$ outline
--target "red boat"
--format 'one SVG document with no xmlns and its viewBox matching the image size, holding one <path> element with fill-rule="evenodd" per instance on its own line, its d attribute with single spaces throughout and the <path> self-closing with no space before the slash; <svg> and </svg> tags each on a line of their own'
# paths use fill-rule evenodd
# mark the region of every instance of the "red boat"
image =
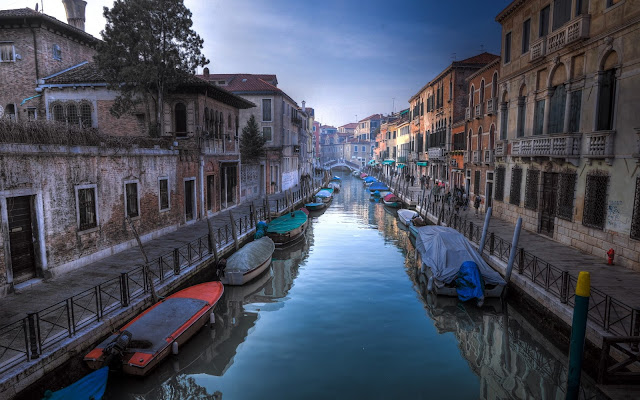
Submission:
<svg viewBox="0 0 640 400">
<path fill-rule="evenodd" d="M 177 352 L 179 347 L 195 334 L 208 320 L 213 320 L 212 313 L 214 307 L 223 294 L 224 289 L 221 282 L 206 282 L 182 290 L 153 305 L 135 318 L 101 343 L 83 358 L 91 369 L 98 369 L 109 364 L 110 358 L 116 353 L 121 359 L 123 372 L 133 375 L 145 375 L 151 370 L 172 351 Z"/>
</svg>

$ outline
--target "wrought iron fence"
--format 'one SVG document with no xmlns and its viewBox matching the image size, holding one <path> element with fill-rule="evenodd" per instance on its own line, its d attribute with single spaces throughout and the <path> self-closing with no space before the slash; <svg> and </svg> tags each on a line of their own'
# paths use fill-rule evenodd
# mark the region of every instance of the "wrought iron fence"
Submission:
<svg viewBox="0 0 640 400">
<path fill-rule="evenodd" d="M 162 283 L 208 257 L 214 251 L 210 247 L 210 238 L 207 234 L 157 257 L 149 262 L 148 269 L 140 266 L 57 303 L 0 328 L 0 373 L 20 364 L 37 358 L 44 352 L 63 340 L 74 336 L 77 332 L 93 323 L 101 320 L 104 316 L 129 306 L 132 300 L 145 296 L 150 292 L 147 273 L 151 275 L 154 284 Z M 238 238 L 255 228 L 255 220 L 265 219 L 268 214 L 267 209 L 263 206 L 257 208 L 251 207 L 250 214 L 241 216 L 233 220 Z M 214 230 L 213 234 L 216 244 L 216 249 L 221 250 L 234 242 L 230 223 Z M 292 197 L 296 202 L 304 197 L 302 191 L 292 192 Z M 276 211 L 283 211 L 286 203 L 276 200 Z"/>
</svg>

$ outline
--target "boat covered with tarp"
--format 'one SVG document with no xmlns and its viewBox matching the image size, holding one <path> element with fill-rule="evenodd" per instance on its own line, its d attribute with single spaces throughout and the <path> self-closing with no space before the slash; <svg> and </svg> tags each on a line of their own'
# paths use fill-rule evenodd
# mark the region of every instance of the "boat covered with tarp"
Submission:
<svg viewBox="0 0 640 400">
<path fill-rule="evenodd" d="M 401 206 L 402 205 L 402 201 L 399 197 L 392 193 L 387 193 L 383 198 L 383 203 L 388 206 L 391 207 L 397 208 Z"/>
<path fill-rule="evenodd" d="M 247 244 L 231 255 L 226 261 L 226 265 L 224 269 L 224 273 L 221 279 L 222 283 L 226 285 L 242 285 L 250 281 L 259 275 L 267 269 L 271 263 L 272 255 L 275 249 L 275 245 L 272 239 L 268 237 L 263 237 Z"/>
<path fill-rule="evenodd" d="M 397 214 L 398 218 L 401 223 L 406 226 L 409 226 L 412 219 L 419 215 L 416 211 L 407 209 L 398 209 Z"/>
<path fill-rule="evenodd" d="M 328 187 L 334 190 L 334 192 L 339 192 L 341 188 L 341 187 L 340 183 L 336 181 L 331 181 L 333 182 L 329 182 Z"/>
<path fill-rule="evenodd" d="M 369 186 L 369 190 L 372 192 L 377 190 L 378 191 L 388 191 L 390 190 L 388 186 L 385 183 L 381 182 L 374 182 Z"/>
<path fill-rule="evenodd" d="M 376 178 L 372 176 L 368 176 L 363 179 L 363 180 L 365 184 L 371 184 L 378 181 L 377 178 Z"/>
<path fill-rule="evenodd" d="M 87 375 L 70 385 L 62 389 L 53 392 L 49 390 L 46 391 L 42 400 L 85 400 L 89 399 L 100 400 L 103 398 L 106 387 L 108 377 L 109 367 L 105 366 Z"/>
<path fill-rule="evenodd" d="M 416 249 L 421 259 L 420 272 L 428 278 L 428 289 L 440 295 L 457 296 L 464 301 L 476 298 L 479 303 L 483 303 L 485 297 L 499 297 L 503 292 L 506 282 L 499 273 L 492 269 L 464 236 L 453 228 L 433 225 L 416 228 Z"/>
<path fill-rule="evenodd" d="M 268 224 L 267 235 L 269 237 L 273 240 L 276 246 L 284 246 L 294 241 L 303 236 L 308 222 L 308 217 L 306 213 L 300 210 L 297 210 L 283 215 L 273 220 Z"/>
<path fill-rule="evenodd" d="M 333 190 L 326 189 L 322 189 L 316 194 L 316 198 L 321 200 L 322 202 L 327 203 L 331 201 L 332 199 L 333 194 Z"/>
<path fill-rule="evenodd" d="M 363 173 L 360 174 L 360 178 L 363 179 L 367 177 L 369 175 L 367 174 L 363 172 Z"/>
<path fill-rule="evenodd" d="M 212 315 L 213 309 L 224 292 L 223 284 L 217 280 L 192 286 L 179 291 L 151 306 L 102 342 L 85 356 L 84 360 L 91 369 L 98 369 L 108 365 L 113 355 L 116 353 L 121 362 L 123 372 L 132 375 L 142 376 L 147 374 L 157 365 L 172 352 L 176 353 L 178 349 L 206 323 L 213 319 Z"/>
</svg>

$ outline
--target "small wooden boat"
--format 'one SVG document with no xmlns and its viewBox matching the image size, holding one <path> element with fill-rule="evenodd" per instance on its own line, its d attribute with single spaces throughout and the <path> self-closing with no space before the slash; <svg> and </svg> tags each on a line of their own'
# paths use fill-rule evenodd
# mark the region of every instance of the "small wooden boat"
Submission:
<svg viewBox="0 0 640 400">
<path fill-rule="evenodd" d="M 305 206 L 309 211 L 316 211 L 321 210 L 326 207 L 326 204 L 324 202 L 320 201 L 318 202 L 316 202 L 306 203 Z"/>
<path fill-rule="evenodd" d="M 322 189 L 316 194 L 316 198 L 321 200 L 324 203 L 330 203 L 333 197 L 333 190 L 326 189 Z"/>
<path fill-rule="evenodd" d="M 224 290 L 222 282 L 205 282 L 179 291 L 150 307 L 101 343 L 83 358 L 91 369 L 98 369 L 107 365 L 112 354 L 117 353 L 121 360 L 123 372 L 133 375 L 146 375 L 172 351 L 177 352 L 179 347 L 198 331 L 206 322 L 211 320 L 213 309 L 222 295 Z"/>
<path fill-rule="evenodd" d="M 329 182 L 328 187 L 334 190 L 334 192 L 339 192 L 341 188 L 341 187 L 340 183 L 336 181 L 331 181 L 333 182 Z"/>
<path fill-rule="evenodd" d="M 399 208 L 402 204 L 402 200 L 394 194 L 393 193 L 389 193 L 383 197 L 383 203 L 387 206 L 395 208 Z"/>
<path fill-rule="evenodd" d="M 285 214 L 273 220 L 268 224 L 267 235 L 269 237 L 274 241 L 275 245 L 281 247 L 291 243 L 303 236 L 307 226 L 308 221 L 308 217 L 303 211 L 298 210 L 293 212 Z"/>
<path fill-rule="evenodd" d="M 227 259 L 224 274 L 221 278 L 221 282 L 226 285 L 243 285 L 256 277 L 269 267 L 275 247 L 273 240 L 268 237 L 263 237 L 247 244 L 234 253 Z"/>
<path fill-rule="evenodd" d="M 89 399 L 100 400 L 103 398 L 107 383 L 109 368 L 105 366 L 87 375 L 70 385 L 64 388 L 54 392 L 47 390 L 44 394 L 43 400 L 84 400 Z"/>
<path fill-rule="evenodd" d="M 399 220 L 403 225 L 408 226 L 410 225 L 410 221 L 417 216 L 419 214 L 415 211 L 407 209 L 400 209 L 397 211 L 397 215 Z"/>
</svg>

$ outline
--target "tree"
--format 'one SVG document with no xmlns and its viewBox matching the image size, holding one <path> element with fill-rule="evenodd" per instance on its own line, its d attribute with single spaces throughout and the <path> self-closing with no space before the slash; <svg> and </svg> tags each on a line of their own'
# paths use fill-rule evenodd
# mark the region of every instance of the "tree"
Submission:
<svg viewBox="0 0 640 400">
<path fill-rule="evenodd" d="M 111 10 L 105 7 L 103 12 L 107 22 L 105 28 L 101 33 L 103 40 L 98 46 L 94 60 L 110 88 L 120 92 L 110 112 L 119 117 L 128 112 L 137 104 L 144 100 L 152 99 L 155 110 L 155 125 L 151 127 L 159 134 L 162 130 L 162 106 L 164 96 L 193 74 L 198 66 L 204 66 L 209 62 L 201 52 L 203 40 L 192 28 L 191 11 L 184 5 L 183 0 L 116 0 Z M 151 116 L 150 101 L 146 101 L 148 115 Z"/>
<path fill-rule="evenodd" d="M 264 146 L 267 140 L 263 136 L 260 131 L 254 115 L 251 115 L 246 125 L 242 130 L 242 134 L 240 142 L 240 149 L 242 160 L 243 162 L 252 163 L 258 162 L 265 154 L 265 150 Z"/>
</svg>

